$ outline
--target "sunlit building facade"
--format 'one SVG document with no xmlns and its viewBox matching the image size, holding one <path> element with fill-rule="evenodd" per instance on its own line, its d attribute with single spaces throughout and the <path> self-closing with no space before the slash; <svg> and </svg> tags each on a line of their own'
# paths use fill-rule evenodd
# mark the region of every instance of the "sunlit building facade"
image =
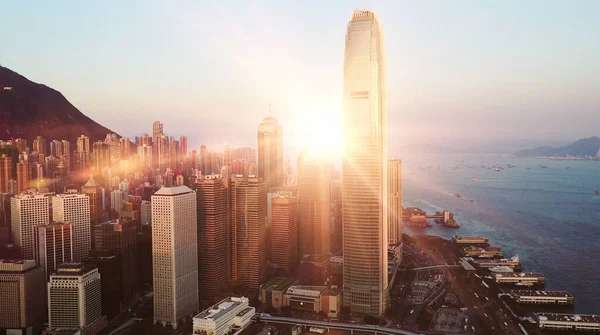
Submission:
<svg viewBox="0 0 600 335">
<path fill-rule="evenodd" d="M 388 159 L 388 244 L 396 244 L 402 241 L 402 194 L 401 171 L 401 161 L 394 158 Z"/>
<path fill-rule="evenodd" d="M 283 131 L 281 126 L 275 118 L 268 116 L 258 125 L 258 175 L 262 177 L 267 187 L 282 187 L 284 179 L 283 168 Z"/>
<path fill-rule="evenodd" d="M 353 313 L 377 316 L 383 315 L 388 304 L 387 233 L 387 167 L 385 71 L 382 29 L 374 12 L 356 9 L 353 13 L 347 28 L 345 47 L 344 72 L 344 122 L 343 183 L 343 246 L 344 306 L 349 307 Z"/>
</svg>

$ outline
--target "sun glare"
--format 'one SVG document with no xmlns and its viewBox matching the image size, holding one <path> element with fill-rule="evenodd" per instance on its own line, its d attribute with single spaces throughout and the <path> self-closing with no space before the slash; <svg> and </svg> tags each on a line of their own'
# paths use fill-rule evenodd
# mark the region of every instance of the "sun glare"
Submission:
<svg viewBox="0 0 600 335">
<path fill-rule="evenodd" d="M 326 159 L 329 158 L 334 159 L 340 156 L 342 151 L 342 111 L 340 106 L 329 105 L 329 106 L 318 108 L 307 108 L 295 115 L 301 116 L 297 119 L 296 132 L 296 142 L 299 148 L 304 148 L 309 150 L 315 156 Z"/>
</svg>

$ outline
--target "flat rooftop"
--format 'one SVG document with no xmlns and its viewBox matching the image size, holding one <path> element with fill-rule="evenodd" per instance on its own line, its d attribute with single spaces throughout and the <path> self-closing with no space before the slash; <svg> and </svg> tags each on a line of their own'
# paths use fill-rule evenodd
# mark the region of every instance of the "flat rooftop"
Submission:
<svg viewBox="0 0 600 335">
<path fill-rule="evenodd" d="M 551 313 L 536 313 L 537 317 L 542 321 L 560 321 L 569 322 L 592 323 L 600 323 L 600 316 L 596 315 L 584 314 L 573 314 Z"/>
<path fill-rule="evenodd" d="M 543 274 L 531 272 L 524 272 L 522 273 L 495 273 L 496 278 L 505 278 L 509 277 L 518 278 L 544 278 Z"/>
<path fill-rule="evenodd" d="M 244 303 L 248 303 L 248 298 L 238 298 L 230 297 L 207 309 L 195 316 L 194 315 L 194 319 L 212 320 L 215 321 L 219 319 L 231 311 Z"/>
<path fill-rule="evenodd" d="M 263 284 L 261 287 L 263 289 L 275 291 L 282 291 L 286 290 L 291 286 L 297 283 L 299 281 L 295 278 L 287 277 L 273 277 Z"/>
<path fill-rule="evenodd" d="M 551 291 L 529 290 L 512 290 L 511 293 L 518 296 L 524 296 L 543 297 L 547 296 L 548 297 L 573 297 L 572 295 L 565 291 Z"/>
</svg>

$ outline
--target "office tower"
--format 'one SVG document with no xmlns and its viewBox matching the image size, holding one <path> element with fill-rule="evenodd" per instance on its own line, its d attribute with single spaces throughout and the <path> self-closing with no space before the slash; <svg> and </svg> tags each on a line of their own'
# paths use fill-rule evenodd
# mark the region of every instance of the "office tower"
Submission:
<svg viewBox="0 0 600 335">
<path fill-rule="evenodd" d="M 34 236 L 34 230 L 36 226 L 49 224 L 49 203 L 47 198 L 40 194 L 22 194 L 11 198 L 11 228 L 12 242 L 22 248 L 22 259 L 36 259 L 37 249 Z"/>
<path fill-rule="evenodd" d="M 271 116 L 267 116 L 258 126 L 258 175 L 263 178 L 267 187 L 283 187 L 283 131 L 277 120 Z"/>
<path fill-rule="evenodd" d="M 4 243 L 9 243 L 11 240 L 11 194 L 7 193 L 0 193 L 0 246 Z M 15 257 L 9 257 L 17 259 L 20 255 L 20 249 L 19 252 Z M 0 256 L 0 258 L 9 258 L 7 257 Z"/>
<path fill-rule="evenodd" d="M 79 262 L 87 257 L 91 248 L 90 215 L 90 201 L 88 195 L 71 193 L 69 194 L 60 194 L 52 197 L 53 218 L 54 222 L 62 222 L 71 224 L 73 233 L 73 258 L 75 262 Z"/>
<path fill-rule="evenodd" d="M 353 313 L 366 314 L 378 317 L 385 312 L 388 300 L 387 245 L 387 170 L 385 66 L 382 29 L 374 12 L 356 9 L 353 13 L 346 32 L 344 67 L 344 108 L 343 196 L 343 247 L 344 307 L 350 307 Z"/>
<path fill-rule="evenodd" d="M 226 166 L 230 166 L 232 162 L 232 150 L 229 145 L 226 145 L 223 152 L 223 165 Z"/>
<path fill-rule="evenodd" d="M 229 236 L 232 249 L 230 255 L 231 272 L 232 280 L 239 280 L 243 282 L 250 288 L 258 288 L 265 278 L 265 269 L 266 255 L 265 251 L 266 243 L 265 239 L 267 214 L 267 203 L 265 185 L 261 177 L 235 177 L 231 179 L 230 190 L 231 231 Z"/>
<path fill-rule="evenodd" d="M 47 141 L 41 136 L 37 136 L 37 137 L 33 142 L 33 151 L 38 153 L 40 154 L 47 155 Z"/>
<path fill-rule="evenodd" d="M 151 214 L 151 204 L 148 200 L 143 200 L 141 203 L 141 223 L 144 224 L 151 224 L 152 215 Z"/>
<path fill-rule="evenodd" d="M 208 175 L 210 174 L 209 169 L 210 165 L 209 160 L 210 159 L 208 151 L 205 145 L 201 145 L 199 155 L 199 168 L 202 173 L 202 175 Z"/>
<path fill-rule="evenodd" d="M 331 228 L 330 230 L 331 220 L 330 214 L 331 208 L 330 183 L 330 166 L 318 162 L 313 159 L 300 157 L 298 159 L 298 185 L 299 197 L 298 201 L 299 205 L 298 230 L 299 251 L 301 259 L 308 259 L 316 261 L 321 261 L 325 258 L 329 257 L 331 250 Z"/>
<path fill-rule="evenodd" d="M 86 266 L 82 263 L 66 263 L 59 266 L 55 273 L 51 274 L 48 284 L 48 313 L 49 329 L 73 330 L 84 329 L 86 334 L 96 334 L 102 330 L 106 325 L 106 317 L 102 317 L 101 304 L 101 280 L 100 275 L 96 267 L 90 266 Z"/>
<path fill-rule="evenodd" d="M 388 159 L 388 238 L 388 244 L 398 244 L 402 239 L 402 192 L 401 169 L 401 161 L 394 158 Z"/>
<path fill-rule="evenodd" d="M 181 156 L 184 157 L 186 157 L 188 153 L 188 147 L 187 140 L 187 136 L 181 136 L 179 141 L 180 147 Z"/>
<path fill-rule="evenodd" d="M 121 264 L 121 269 L 124 299 L 127 306 L 132 304 L 138 291 L 137 244 L 137 230 L 134 221 L 116 219 L 99 224 L 94 227 L 95 247 L 96 251 L 106 251 L 119 257 Z"/>
<path fill-rule="evenodd" d="M 29 182 L 30 180 L 30 172 L 31 166 L 29 163 L 25 162 L 20 162 L 18 163 L 17 164 L 17 193 L 20 194 L 24 192 L 28 189 L 30 188 Z"/>
<path fill-rule="evenodd" d="M 290 269 L 298 264 L 298 199 L 290 194 L 281 192 L 273 196 L 271 200 L 271 262 L 276 265 L 283 268 Z"/>
<path fill-rule="evenodd" d="M 90 208 L 90 220 L 89 227 L 91 244 L 91 248 L 94 249 L 94 244 L 93 227 L 99 223 L 102 212 L 102 189 L 101 185 L 96 182 L 91 175 L 87 183 L 83 187 L 83 193 L 89 198 Z"/>
<path fill-rule="evenodd" d="M 12 158 L 4 154 L 0 155 L 0 193 L 7 193 L 9 189 L 9 182 L 13 177 L 13 165 Z"/>
<path fill-rule="evenodd" d="M 52 223 L 52 224 L 37 226 L 35 231 L 37 247 L 36 261 L 43 271 L 45 280 L 49 279 L 49 275 L 55 271 L 60 264 L 73 262 L 73 232 L 71 224 L 59 223 Z"/>
<path fill-rule="evenodd" d="M 117 315 L 123 310 L 123 297 L 122 267 L 120 258 L 108 252 L 100 252 L 94 249 L 92 249 L 88 257 L 84 261 L 85 266 L 97 267 L 101 280 L 101 307 L 102 315 L 106 315 L 110 319 L 114 318 Z"/>
<path fill-rule="evenodd" d="M 78 152 L 82 152 L 89 153 L 90 151 L 90 142 L 89 137 L 85 136 L 86 135 L 81 135 L 81 136 L 77 138 L 77 150 Z"/>
<path fill-rule="evenodd" d="M 42 269 L 36 265 L 35 260 L 25 260 L 21 261 L 5 260 L 0 259 L 0 333 L 13 334 L 32 334 L 39 333 L 43 322 L 45 313 L 44 308 L 44 297 L 45 281 Z"/>
<path fill-rule="evenodd" d="M 217 175 L 210 175 L 198 180 L 196 184 L 198 236 L 198 261 L 199 267 L 198 288 L 201 307 L 205 307 L 213 303 L 213 298 L 218 295 L 227 283 L 226 279 L 228 274 L 227 263 L 227 192 L 225 180 Z"/>
<path fill-rule="evenodd" d="M 169 142 L 169 159 L 170 163 L 169 168 L 170 166 L 171 170 L 176 170 L 179 161 L 178 158 L 179 147 L 179 143 L 171 138 Z"/>
<path fill-rule="evenodd" d="M 197 223 L 196 196 L 192 190 L 185 186 L 165 187 L 159 190 L 151 197 L 152 215 L 152 242 L 153 264 L 154 306 L 154 323 L 160 322 L 164 327 L 168 324 L 176 329 L 179 321 L 186 317 L 191 316 L 199 310 L 198 295 Z"/>
</svg>

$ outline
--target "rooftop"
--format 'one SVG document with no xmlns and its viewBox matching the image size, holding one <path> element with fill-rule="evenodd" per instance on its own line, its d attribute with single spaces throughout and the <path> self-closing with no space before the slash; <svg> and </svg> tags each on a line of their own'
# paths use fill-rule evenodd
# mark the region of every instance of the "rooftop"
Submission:
<svg viewBox="0 0 600 335">
<path fill-rule="evenodd" d="M 283 277 L 273 277 L 260 286 L 262 287 L 260 288 L 267 290 L 281 291 L 286 290 L 291 286 L 295 284 L 298 280 L 295 278 Z"/>
<path fill-rule="evenodd" d="M 212 320 L 215 321 L 222 317 L 232 310 L 244 303 L 248 304 L 248 298 L 243 297 L 239 298 L 235 297 L 230 297 L 223 300 L 217 304 L 205 310 L 194 317 L 194 319 Z"/>
<path fill-rule="evenodd" d="M 522 278 L 527 277 L 544 278 L 544 276 L 543 275 L 539 273 L 529 272 L 522 272 L 520 273 L 495 273 L 495 276 L 499 278 L 502 277 L 511 277 L 515 278 L 518 277 Z"/>
<path fill-rule="evenodd" d="M 546 320 L 555 321 L 577 322 L 586 323 L 600 323 L 600 316 L 596 315 L 584 314 L 573 314 L 551 313 L 536 313 L 536 315 L 540 321 L 548 321 Z"/>
<path fill-rule="evenodd" d="M 16 260 L 0 259 L 0 272 L 21 272 L 27 270 L 36 266 L 36 260 Z"/>
<path fill-rule="evenodd" d="M 172 196 L 185 194 L 193 192 L 191 189 L 186 186 L 178 186 L 174 187 L 164 187 L 158 190 L 154 195 L 163 196 Z"/>
<path fill-rule="evenodd" d="M 305 296 L 316 297 L 320 296 L 323 292 L 327 290 L 327 286 L 292 286 L 287 289 L 286 294 L 291 294 Z"/>
<path fill-rule="evenodd" d="M 538 296 L 559 297 L 573 297 L 568 292 L 564 291 L 550 291 L 530 290 L 513 290 L 510 292 L 514 295 L 521 296 Z"/>
</svg>

